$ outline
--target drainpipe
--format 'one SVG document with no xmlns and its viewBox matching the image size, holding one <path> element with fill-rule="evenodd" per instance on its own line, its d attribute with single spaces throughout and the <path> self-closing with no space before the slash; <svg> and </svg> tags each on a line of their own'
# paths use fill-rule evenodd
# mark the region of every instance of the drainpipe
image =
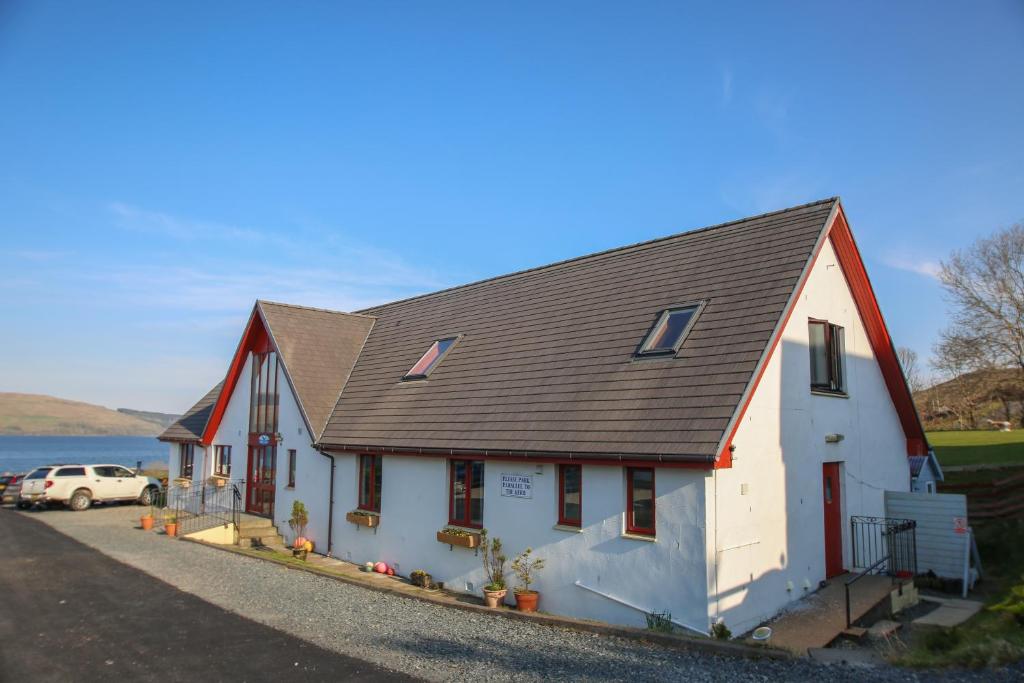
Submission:
<svg viewBox="0 0 1024 683">
<path fill-rule="evenodd" d="M 321 450 L 320 451 L 321 455 L 330 459 L 331 463 L 330 468 L 329 499 L 328 529 L 327 546 L 327 551 L 326 556 L 331 557 L 332 550 L 333 528 L 334 490 L 334 486 L 336 463 L 334 456 Z"/>
</svg>

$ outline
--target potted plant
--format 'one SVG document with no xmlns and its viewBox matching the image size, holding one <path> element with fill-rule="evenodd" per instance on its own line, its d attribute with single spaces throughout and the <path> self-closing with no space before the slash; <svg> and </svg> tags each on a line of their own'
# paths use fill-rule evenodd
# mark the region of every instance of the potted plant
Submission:
<svg viewBox="0 0 1024 683">
<path fill-rule="evenodd" d="M 472 549 L 480 546 L 480 534 L 456 527 L 449 526 L 436 533 L 437 541 L 454 546 L 456 545 Z"/>
<path fill-rule="evenodd" d="M 141 528 L 147 531 L 152 530 L 154 523 L 154 518 L 151 510 L 143 514 L 140 520 Z"/>
<path fill-rule="evenodd" d="M 410 583 L 421 588 L 430 588 L 433 583 L 432 576 L 424 570 L 418 569 L 410 573 Z"/>
<path fill-rule="evenodd" d="M 293 543 L 293 556 L 306 559 L 308 552 L 312 550 L 312 545 L 304 535 L 308 524 L 308 513 L 304 504 L 297 500 L 293 502 L 291 516 L 288 522 L 289 526 L 295 535 Z"/>
<path fill-rule="evenodd" d="M 164 517 L 164 526 L 166 535 L 170 537 L 175 537 L 177 534 L 177 527 L 178 527 L 176 515 L 172 512 L 167 512 Z"/>
<path fill-rule="evenodd" d="M 505 566 L 507 558 L 502 549 L 501 539 L 496 537 L 488 541 L 487 530 L 483 529 L 480 534 L 481 540 L 482 561 L 488 582 L 483 589 L 486 605 L 491 608 L 496 608 L 500 606 L 507 594 L 507 589 L 505 579 L 506 571 Z"/>
<path fill-rule="evenodd" d="M 512 561 L 512 568 L 522 586 L 515 588 L 516 606 L 519 611 L 528 612 L 536 612 L 539 600 L 539 592 L 530 589 L 531 584 L 536 580 L 535 574 L 544 567 L 545 560 L 532 557 L 532 549 L 528 547 Z"/>
</svg>

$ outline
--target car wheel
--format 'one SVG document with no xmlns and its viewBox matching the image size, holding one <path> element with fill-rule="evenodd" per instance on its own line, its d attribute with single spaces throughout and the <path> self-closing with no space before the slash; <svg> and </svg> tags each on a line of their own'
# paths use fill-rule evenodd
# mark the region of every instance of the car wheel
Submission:
<svg viewBox="0 0 1024 683">
<path fill-rule="evenodd" d="M 154 491 L 152 487 L 146 487 L 142 492 L 140 496 L 137 501 L 139 505 L 148 506 L 152 505 L 153 499 L 153 495 Z"/>
<path fill-rule="evenodd" d="M 77 490 L 71 497 L 69 501 L 69 506 L 72 511 L 83 511 L 89 508 L 92 502 L 91 495 L 87 490 Z"/>
<path fill-rule="evenodd" d="M 21 510 L 26 510 L 30 508 L 31 504 L 30 503 L 22 502 L 19 501 L 17 504 L 17 508 Z"/>
</svg>

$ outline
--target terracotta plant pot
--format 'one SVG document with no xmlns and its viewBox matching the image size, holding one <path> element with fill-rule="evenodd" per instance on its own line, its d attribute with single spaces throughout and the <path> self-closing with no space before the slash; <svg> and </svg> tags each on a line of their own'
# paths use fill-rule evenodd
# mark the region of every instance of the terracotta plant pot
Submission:
<svg viewBox="0 0 1024 683">
<path fill-rule="evenodd" d="M 154 518 L 151 516 L 145 516 L 140 518 L 141 528 L 147 531 L 152 530 L 154 523 Z"/>
<path fill-rule="evenodd" d="M 493 608 L 497 608 L 501 606 L 507 594 L 507 589 L 503 589 L 495 591 L 484 589 L 485 602 L 488 607 Z"/>
<path fill-rule="evenodd" d="M 173 537 L 177 535 L 177 527 L 178 527 L 177 523 L 165 523 L 165 531 L 167 536 Z"/>
<path fill-rule="evenodd" d="M 533 612 L 537 611 L 539 599 L 539 592 L 530 590 L 532 591 L 515 591 L 516 609 L 523 612 Z"/>
</svg>

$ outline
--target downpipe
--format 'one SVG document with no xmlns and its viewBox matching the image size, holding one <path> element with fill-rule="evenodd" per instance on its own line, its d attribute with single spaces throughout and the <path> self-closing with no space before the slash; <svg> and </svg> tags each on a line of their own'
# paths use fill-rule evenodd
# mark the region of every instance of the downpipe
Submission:
<svg viewBox="0 0 1024 683">
<path fill-rule="evenodd" d="M 333 513 L 335 500 L 334 496 L 336 463 L 335 456 L 320 450 L 320 454 L 330 459 L 329 501 L 328 524 L 327 549 L 326 557 L 331 557 L 333 544 L 333 523 L 334 515 Z"/>
</svg>

